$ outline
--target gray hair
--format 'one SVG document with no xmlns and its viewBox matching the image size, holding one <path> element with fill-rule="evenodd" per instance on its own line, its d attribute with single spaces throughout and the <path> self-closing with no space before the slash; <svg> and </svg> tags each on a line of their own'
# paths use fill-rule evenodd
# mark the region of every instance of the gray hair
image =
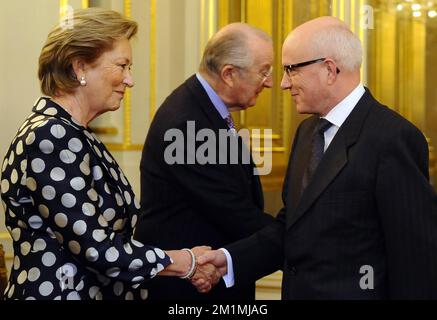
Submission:
<svg viewBox="0 0 437 320">
<path fill-rule="evenodd" d="M 254 36 L 265 41 L 272 42 L 270 36 L 261 30 L 244 24 L 241 28 L 236 28 L 223 32 L 219 32 L 210 39 L 204 51 L 202 59 L 199 68 L 202 71 L 213 74 L 219 74 L 221 69 L 228 64 L 236 66 L 243 69 L 250 67 L 254 62 L 253 52 L 250 48 L 250 42 Z"/>
<path fill-rule="evenodd" d="M 318 56 L 313 58 L 322 58 L 329 57 L 335 60 L 338 65 L 340 70 L 355 71 L 361 67 L 363 53 L 360 39 L 350 30 L 346 27 L 342 26 L 328 26 L 314 35 L 311 40 L 311 51 Z"/>
</svg>

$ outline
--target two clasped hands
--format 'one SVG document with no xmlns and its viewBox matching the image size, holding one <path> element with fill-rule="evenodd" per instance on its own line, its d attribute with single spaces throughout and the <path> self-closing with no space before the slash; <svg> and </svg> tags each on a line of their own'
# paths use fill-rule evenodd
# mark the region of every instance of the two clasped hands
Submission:
<svg viewBox="0 0 437 320">
<path fill-rule="evenodd" d="M 174 263 L 177 261 L 179 270 L 177 275 L 181 278 L 190 281 L 197 289 L 200 293 L 207 293 L 214 287 L 227 272 L 227 261 L 225 253 L 221 250 L 212 250 L 212 248 L 208 246 L 198 246 L 191 249 L 186 249 L 170 251 L 165 251 L 172 259 Z"/>
</svg>

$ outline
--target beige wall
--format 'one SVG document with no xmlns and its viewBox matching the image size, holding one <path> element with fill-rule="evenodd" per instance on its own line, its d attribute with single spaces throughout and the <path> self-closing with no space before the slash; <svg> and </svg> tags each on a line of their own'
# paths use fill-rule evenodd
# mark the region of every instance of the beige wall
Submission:
<svg viewBox="0 0 437 320">
<path fill-rule="evenodd" d="M 39 95 L 39 88 L 37 78 L 37 62 L 40 49 L 50 28 L 55 24 L 59 13 L 59 8 L 56 1 L 50 0 L 38 0 L 36 1 L 2 1 L 0 5 L 0 41 L 1 45 L 0 56 L 0 69 L 2 73 L 0 80 L 0 154 L 2 159 L 19 125 L 30 112 L 31 106 Z M 5 245 L 6 255 L 10 256 L 12 252 L 10 242 L 4 226 L 4 217 L 3 206 L 0 210 L 0 241 Z"/>
</svg>

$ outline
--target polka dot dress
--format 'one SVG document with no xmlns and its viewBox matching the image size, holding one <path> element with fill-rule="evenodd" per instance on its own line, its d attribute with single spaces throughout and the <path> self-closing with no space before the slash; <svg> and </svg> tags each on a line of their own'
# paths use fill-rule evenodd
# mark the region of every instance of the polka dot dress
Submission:
<svg viewBox="0 0 437 320">
<path fill-rule="evenodd" d="M 120 168 L 105 147 L 91 131 L 81 126 L 63 109 L 48 98 L 40 98 L 17 133 L 2 164 L 1 195 L 6 215 L 6 226 L 13 239 L 14 257 L 10 278 L 5 294 L 5 299 L 53 299 L 58 300 L 147 299 L 147 291 L 140 287 L 144 281 L 153 277 L 170 263 L 170 258 L 160 249 L 145 245 L 131 238 L 136 224 L 139 205 L 130 185 Z"/>
</svg>

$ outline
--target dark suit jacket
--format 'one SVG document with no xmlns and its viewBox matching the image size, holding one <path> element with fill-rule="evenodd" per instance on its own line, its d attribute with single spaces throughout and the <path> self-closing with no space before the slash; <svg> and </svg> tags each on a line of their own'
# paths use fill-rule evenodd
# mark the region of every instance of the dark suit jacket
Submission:
<svg viewBox="0 0 437 320">
<path fill-rule="evenodd" d="M 437 298 L 437 223 L 436 198 L 428 180 L 428 151 L 426 139 L 417 128 L 398 114 L 377 102 L 367 90 L 364 95 L 338 131 L 317 168 L 313 179 L 300 197 L 299 191 L 305 166 L 309 155 L 311 133 L 317 121 L 317 117 L 313 116 L 302 122 L 295 136 L 286 180 L 283 191 L 284 207 L 279 214 L 275 223 L 249 238 L 227 247 L 233 258 L 236 282 L 263 276 L 281 267 L 284 272 L 282 287 L 282 299 L 384 299 Z M 361 289 L 368 286 L 374 289 Z"/>
<path fill-rule="evenodd" d="M 212 129 L 218 135 L 219 129 L 228 129 L 227 125 L 213 105 L 197 78 L 192 76 L 169 96 L 160 107 L 151 125 L 146 139 L 141 162 L 141 203 L 143 210 L 135 235 L 136 239 L 145 243 L 158 245 L 164 249 L 190 248 L 199 245 L 208 245 L 217 248 L 248 236 L 273 221 L 273 217 L 263 212 L 263 195 L 259 177 L 253 175 L 253 164 L 177 164 L 169 165 L 164 160 L 165 149 L 174 142 L 163 140 L 168 129 L 179 129 L 187 137 L 187 121 L 195 121 L 195 132 L 205 128 Z M 191 284 L 181 279 L 163 277 L 149 282 L 149 298 L 157 299 L 254 299 L 254 282 L 226 290 L 222 282 L 207 295 L 199 294 Z M 191 143 L 193 138 L 187 138 L 191 140 L 179 145 L 187 156 L 187 144 Z M 216 154 L 229 150 L 217 148 Z M 204 142 L 196 142 L 197 147 Z"/>
</svg>

